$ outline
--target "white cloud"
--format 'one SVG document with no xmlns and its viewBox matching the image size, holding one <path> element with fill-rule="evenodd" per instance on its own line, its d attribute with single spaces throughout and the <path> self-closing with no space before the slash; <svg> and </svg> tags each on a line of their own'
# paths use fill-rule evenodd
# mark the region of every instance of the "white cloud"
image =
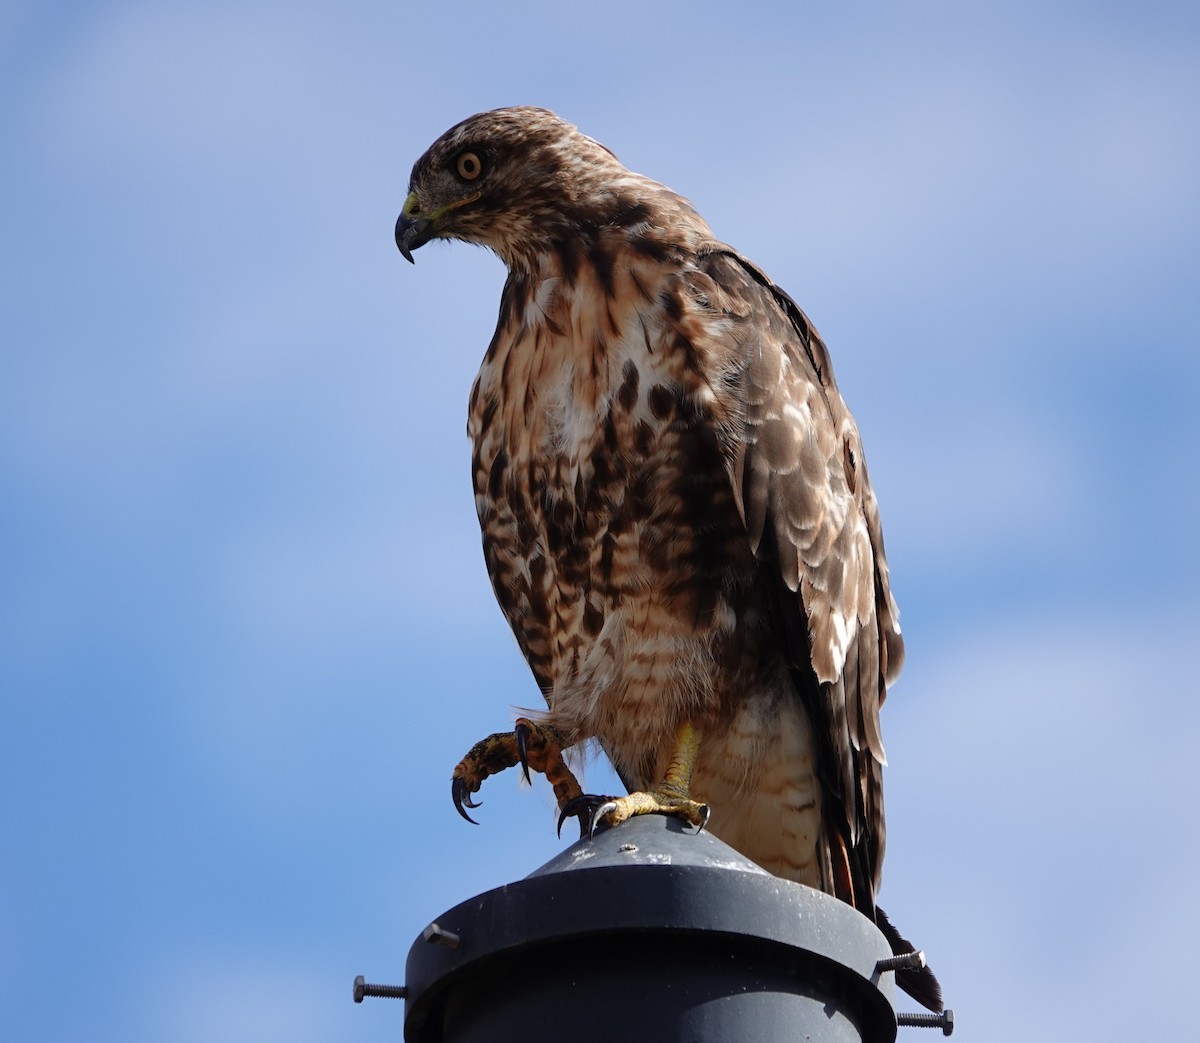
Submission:
<svg viewBox="0 0 1200 1043">
<path fill-rule="evenodd" d="M 890 838 L 884 902 L 895 915 L 902 900 L 908 929 L 920 939 L 977 1039 L 1141 1038 L 1138 1008 L 1119 996 L 1163 996 L 1150 1024 L 1178 1025 L 1179 1008 L 1165 998 L 1183 994 L 1176 954 L 1183 952 L 1196 907 L 1186 884 L 1200 869 L 1200 844 L 1189 829 L 1185 795 L 1194 783 L 1190 752 L 1200 740 L 1200 711 L 1189 694 L 1186 664 L 1175 654 L 1200 622 L 1193 613 L 1180 620 L 1109 617 L 1027 619 L 909 663 L 904 679 L 884 713 L 891 765 L 887 780 Z M 1114 997 L 1109 1005 L 1095 1003 L 1097 996 Z"/>
</svg>

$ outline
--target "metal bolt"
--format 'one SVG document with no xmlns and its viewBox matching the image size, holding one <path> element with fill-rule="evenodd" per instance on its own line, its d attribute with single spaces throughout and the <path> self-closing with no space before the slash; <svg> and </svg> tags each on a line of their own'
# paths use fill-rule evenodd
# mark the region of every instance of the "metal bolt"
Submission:
<svg viewBox="0 0 1200 1043">
<path fill-rule="evenodd" d="M 353 998 L 355 1003 L 361 1003 L 365 997 L 398 998 L 407 998 L 408 989 L 404 986 L 386 985 L 366 983 L 363 975 L 359 975 L 354 979 Z"/>
<path fill-rule="evenodd" d="M 918 1027 L 941 1028 L 944 1036 L 951 1036 L 954 1028 L 954 1013 L 952 1009 L 947 1009 L 942 1014 L 910 1013 L 898 1013 L 896 1017 L 897 1027 Z"/>
<path fill-rule="evenodd" d="M 918 970 L 926 966 L 926 961 L 923 951 L 917 950 L 908 953 L 896 955 L 877 961 L 875 970 L 877 974 L 896 970 L 909 969 Z"/>
<path fill-rule="evenodd" d="M 432 922 L 423 930 L 422 935 L 425 941 L 442 945 L 450 949 L 456 949 L 459 945 L 461 940 L 459 935 L 444 929 L 436 922 Z"/>
</svg>

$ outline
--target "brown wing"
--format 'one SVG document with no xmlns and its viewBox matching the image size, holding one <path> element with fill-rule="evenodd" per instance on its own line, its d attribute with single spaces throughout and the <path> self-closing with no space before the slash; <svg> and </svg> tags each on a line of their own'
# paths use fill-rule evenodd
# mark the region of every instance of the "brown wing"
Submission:
<svg viewBox="0 0 1200 1043">
<path fill-rule="evenodd" d="M 879 710 L 904 658 L 896 606 L 891 594 L 876 500 L 869 484 L 858 429 L 835 384 L 825 346 L 797 305 L 756 267 L 724 247 L 704 256 L 702 268 L 742 320 L 708 326 L 728 342 L 709 354 L 742 362 L 723 379 L 741 405 L 740 437 L 729 440 L 729 469 L 750 544 L 764 571 L 779 639 L 819 741 L 818 764 L 825 792 L 825 829 L 835 893 L 871 914 L 885 845 L 880 769 L 886 760 L 879 725 Z"/>
</svg>

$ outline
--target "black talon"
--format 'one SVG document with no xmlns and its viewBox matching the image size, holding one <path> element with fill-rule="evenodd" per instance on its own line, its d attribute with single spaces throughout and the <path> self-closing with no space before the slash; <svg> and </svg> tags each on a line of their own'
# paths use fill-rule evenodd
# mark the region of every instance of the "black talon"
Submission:
<svg viewBox="0 0 1200 1043">
<path fill-rule="evenodd" d="M 464 808 L 464 803 L 467 807 L 474 808 L 481 806 L 481 802 L 477 803 L 472 802 L 468 793 L 464 792 L 465 787 L 462 778 L 454 777 L 452 781 L 452 800 L 457 811 L 466 821 L 478 825 L 476 821 L 469 816 Z"/>
<path fill-rule="evenodd" d="M 578 815 L 580 823 L 580 840 L 586 835 L 582 813 L 583 805 L 587 800 L 587 795 L 571 799 L 561 810 L 556 829 L 557 836 L 561 839 L 561 829 L 567 818 Z"/>
<path fill-rule="evenodd" d="M 594 828 L 596 824 L 596 812 L 607 804 L 611 803 L 613 798 L 591 794 L 583 794 L 572 799 L 562 808 L 558 822 L 558 833 L 561 837 L 561 828 L 567 817 L 578 816 L 580 821 L 580 839 L 586 837 L 590 839 L 594 838 Z"/>
<path fill-rule="evenodd" d="M 513 730 L 519 758 L 525 782 L 531 785 L 531 777 L 529 772 L 527 755 L 528 740 L 532 732 L 526 724 L 518 724 Z"/>
<path fill-rule="evenodd" d="M 565 808 L 561 811 L 557 822 L 556 831 L 557 836 L 561 839 L 561 829 L 566 819 L 571 816 L 571 813 Z M 582 821 L 581 823 L 581 840 L 582 838 Z"/>
<path fill-rule="evenodd" d="M 709 805 L 701 805 L 701 812 L 702 820 L 697 830 L 697 835 L 703 832 L 707 825 L 711 814 L 711 809 Z"/>
</svg>

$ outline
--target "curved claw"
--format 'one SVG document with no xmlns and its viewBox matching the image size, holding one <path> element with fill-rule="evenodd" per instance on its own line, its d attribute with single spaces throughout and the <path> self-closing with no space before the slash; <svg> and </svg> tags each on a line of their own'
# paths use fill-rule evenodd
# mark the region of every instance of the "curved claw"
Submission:
<svg viewBox="0 0 1200 1043">
<path fill-rule="evenodd" d="M 606 815 L 617 810 L 617 806 L 615 802 L 610 800 L 598 806 L 593 813 L 589 824 L 588 833 L 589 839 L 593 838 L 597 826 L 602 818 Z"/>
<path fill-rule="evenodd" d="M 571 817 L 571 812 L 565 807 L 561 810 L 556 827 L 556 835 L 561 839 L 561 830 L 564 823 L 568 817 Z"/>
<path fill-rule="evenodd" d="M 579 813 L 564 809 L 560 814 L 557 823 L 556 830 L 556 834 L 561 840 L 561 830 L 566 819 Z M 579 839 L 581 840 L 589 836 L 588 828 L 581 816 L 580 821 L 580 834 Z"/>
<path fill-rule="evenodd" d="M 709 805 L 705 804 L 701 806 L 701 813 L 702 819 L 697 830 L 697 835 L 704 832 L 711 815 L 711 809 Z"/>
<path fill-rule="evenodd" d="M 528 763 L 528 741 L 532 733 L 530 728 L 525 723 L 518 723 L 514 729 L 514 736 L 520 764 L 525 782 L 531 785 L 531 778 Z"/>
<path fill-rule="evenodd" d="M 478 826 L 478 823 L 468 815 L 464 807 L 476 808 L 481 806 L 481 802 L 476 803 L 471 801 L 469 793 L 465 792 L 465 787 L 462 778 L 454 777 L 452 781 L 452 799 L 457 812 L 467 821 Z"/>
<path fill-rule="evenodd" d="M 596 813 L 588 818 L 584 818 L 584 813 L 590 809 L 601 807 L 608 809 L 613 807 L 611 798 L 590 794 L 582 794 L 566 802 L 561 810 L 557 825 L 557 833 L 561 838 L 561 828 L 566 819 L 573 816 L 580 816 L 580 840 L 585 837 L 592 838 L 596 821 Z"/>
</svg>

